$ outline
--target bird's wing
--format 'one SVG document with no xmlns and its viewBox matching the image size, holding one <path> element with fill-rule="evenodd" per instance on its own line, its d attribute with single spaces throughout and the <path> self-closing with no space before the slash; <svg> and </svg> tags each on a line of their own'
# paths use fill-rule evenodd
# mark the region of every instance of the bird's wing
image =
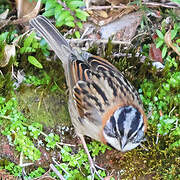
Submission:
<svg viewBox="0 0 180 180">
<path fill-rule="evenodd" d="M 136 91 L 117 69 L 107 61 L 101 58 L 95 56 L 91 56 L 85 61 L 76 60 L 72 61 L 71 66 L 72 77 L 75 83 L 72 94 L 78 111 L 81 119 L 85 119 L 90 121 L 95 124 L 104 126 L 111 115 L 118 109 L 123 106 L 131 105 L 137 108 L 141 112 L 143 113 L 142 105 L 138 95 Z"/>
</svg>

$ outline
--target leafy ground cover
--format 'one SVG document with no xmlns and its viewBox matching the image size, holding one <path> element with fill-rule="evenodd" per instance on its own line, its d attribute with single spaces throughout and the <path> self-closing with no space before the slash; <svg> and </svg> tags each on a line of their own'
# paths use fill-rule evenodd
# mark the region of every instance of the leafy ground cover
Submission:
<svg viewBox="0 0 180 180">
<path fill-rule="evenodd" d="M 58 179 L 57 175 L 50 167 L 54 167 L 63 175 L 65 179 L 91 179 L 88 159 L 77 137 L 71 124 L 67 106 L 68 94 L 62 67 L 43 39 L 38 40 L 34 32 L 21 36 L 24 31 L 21 25 L 7 24 L 0 28 L 0 145 L 0 177 L 8 177 L 29 179 L 38 178 L 40 179 L 46 176 L 53 179 Z M 97 164 L 106 170 L 99 170 L 100 176 L 112 179 L 120 178 L 125 179 L 180 179 L 178 171 L 180 165 L 179 152 L 180 139 L 179 112 L 180 93 L 179 89 L 180 85 L 179 57 L 180 51 L 179 45 L 180 41 L 179 35 L 180 29 L 178 18 L 175 11 L 171 8 L 164 7 L 159 5 L 157 14 L 161 14 L 161 19 L 151 18 L 144 16 L 137 31 L 148 35 L 143 36 L 133 42 L 133 46 L 125 46 L 115 45 L 109 41 L 106 46 L 102 45 L 100 49 L 95 45 L 90 48 L 89 52 L 105 57 L 112 63 L 131 81 L 138 91 L 142 100 L 146 112 L 149 116 L 148 120 L 149 124 L 146 140 L 143 145 L 145 147 L 139 147 L 127 153 L 122 153 L 100 143 L 87 139 L 89 151 Z M 50 18 L 54 17 L 55 23 L 60 30 L 67 33 L 69 37 L 74 38 L 75 37 L 79 38 L 83 33 L 83 22 L 87 21 L 88 13 L 82 10 L 83 2 L 79 0 L 63 1 L 59 4 L 56 0 L 45 0 L 43 5 L 44 9 L 41 13 Z M 10 16 L 14 15 L 12 2 L 3 1 L 0 6 L 0 13 L 4 13 L 7 8 L 11 12 Z M 142 1 L 133 1 L 144 13 L 149 12 L 153 10 L 142 4 Z M 119 54 L 119 48 L 121 52 L 126 54 L 124 57 Z M 75 31 L 69 33 L 72 27 Z M 96 175 L 94 179 L 99 179 Z"/>
</svg>

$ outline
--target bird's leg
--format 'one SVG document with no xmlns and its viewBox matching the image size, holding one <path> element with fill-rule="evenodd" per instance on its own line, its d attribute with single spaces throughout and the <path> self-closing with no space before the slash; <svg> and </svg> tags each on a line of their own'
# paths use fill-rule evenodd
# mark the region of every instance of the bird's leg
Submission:
<svg viewBox="0 0 180 180">
<path fill-rule="evenodd" d="M 80 138 L 86 153 L 88 155 L 88 159 L 90 164 L 91 169 L 92 179 L 94 179 L 94 174 L 97 174 L 100 179 L 103 180 L 103 178 L 101 177 L 96 169 L 96 166 L 93 160 L 94 159 L 92 159 L 87 146 L 83 135 L 79 134 L 78 135 Z"/>
</svg>

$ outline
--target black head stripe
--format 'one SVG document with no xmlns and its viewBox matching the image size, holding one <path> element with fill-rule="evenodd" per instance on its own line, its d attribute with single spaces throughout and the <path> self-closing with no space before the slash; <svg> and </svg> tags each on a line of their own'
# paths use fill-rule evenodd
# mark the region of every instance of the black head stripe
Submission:
<svg viewBox="0 0 180 180">
<path fill-rule="evenodd" d="M 117 123 L 118 121 L 118 128 L 121 135 L 122 136 L 124 136 L 124 122 L 126 119 L 126 113 L 124 108 L 120 113 L 118 119 Z"/>
<path fill-rule="evenodd" d="M 138 110 L 136 110 L 135 115 L 131 124 L 130 129 L 128 133 L 128 137 L 129 137 L 135 132 L 139 129 L 138 128 L 140 121 L 141 114 L 140 113 Z"/>
</svg>

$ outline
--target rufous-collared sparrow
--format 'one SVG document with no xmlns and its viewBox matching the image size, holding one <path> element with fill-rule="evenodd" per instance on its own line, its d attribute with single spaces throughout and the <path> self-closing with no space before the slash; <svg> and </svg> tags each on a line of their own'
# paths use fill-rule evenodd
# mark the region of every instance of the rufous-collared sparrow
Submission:
<svg viewBox="0 0 180 180">
<path fill-rule="evenodd" d="M 120 151 L 127 151 L 137 147 L 143 141 L 145 132 L 147 128 L 147 119 L 143 109 L 143 105 L 137 92 L 127 79 L 118 71 L 119 70 L 106 60 L 102 58 L 83 51 L 80 52 L 70 46 L 69 44 L 49 20 L 42 16 L 37 16 L 36 18 L 30 21 L 30 23 L 43 37 L 48 43 L 62 62 L 66 78 L 66 80 L 69 90 L 69 113 L 77 134 L 80 138 L 82 142 L 89 159 L 91 166 L 96 172 L 95 167 L 87 148 L 84 138 L 84 136 L 88 136 L 96 140 L 110 145 Z"/>
</svg>

